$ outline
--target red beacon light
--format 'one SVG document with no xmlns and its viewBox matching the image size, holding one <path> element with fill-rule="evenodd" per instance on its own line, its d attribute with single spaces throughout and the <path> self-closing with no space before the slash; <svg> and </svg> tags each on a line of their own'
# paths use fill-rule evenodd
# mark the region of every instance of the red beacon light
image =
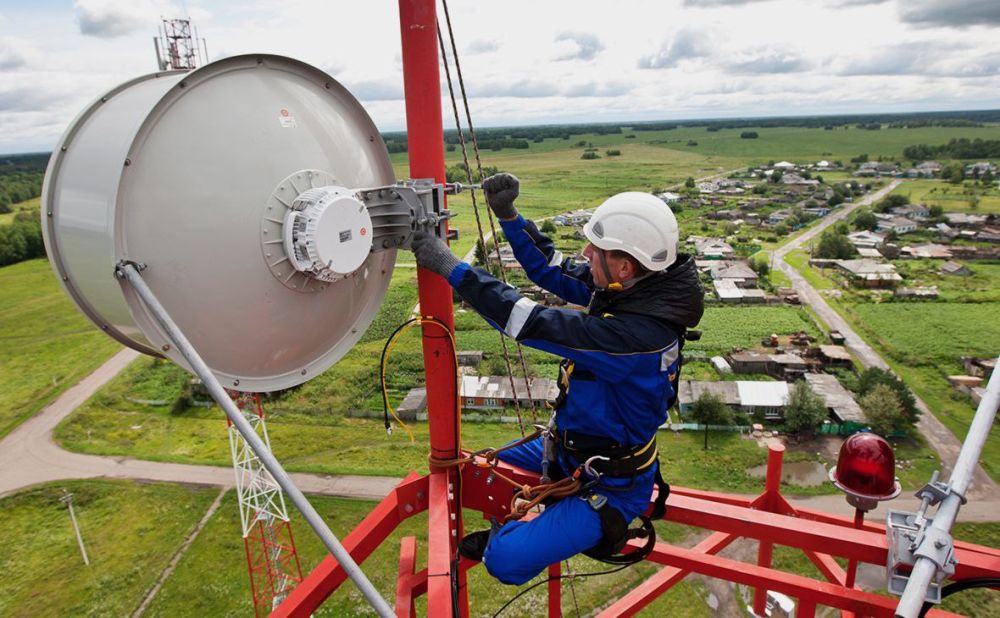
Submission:
<svg viewBox="0 0 1000 618">
<path fill-rule="evenodd" d="M 837 467 L 830 472 L 831 480 L 837 488 L 845 492 L 848 503 L 860 510 L 867 511 L 874 509 L 879 501 L 889 500 L 898 496 L 901 490 L 900 484 L 895 476 L 895 461 L 892 447 L 884 438 L 872 433 L 858 433 L 849 437 L 842 445 L 839 453 Z"/>
</svg>

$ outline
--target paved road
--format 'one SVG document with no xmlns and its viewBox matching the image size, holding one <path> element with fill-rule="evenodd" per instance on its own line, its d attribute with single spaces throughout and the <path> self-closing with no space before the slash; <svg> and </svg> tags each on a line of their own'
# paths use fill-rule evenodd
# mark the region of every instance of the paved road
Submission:
<svg viewBox="0 0 1000 618">
<path fill-rule="evenodd" d="M 86 455 L 64 451 L 52 439 L 52 429 L 139 355 L 133 350 L 122 350 L 89 376 L 66 392 L 36 416 L 20 426 L 0 442 L 0 497 L 39 483 L 62 480 L 101 477 L 188 483 L 224 487 L 233 486 L 233 470 L 227 467 L 162 463 L 118 457 Z M 340 476 L 295 473 L 291 475 L 298 487 L 307 493 L 377 500 L 385 496 L 401 479 L 392 477 Z M 1000 521 L 1000 499 L 992 497 L 987 500 L 975 500 L 963 507 L 959 516 L 960 521 Z M 847 516 L 853 516 L 853 510 L 839 494 L 791 500 L 794 506 L 815 509 Z M 890 508 L 914 511 L 918 505 L 916 499 L 906 496 L 889 503 Z M 882 506 L 868 514 L 871 521 L 884 520 L 886 506 Z"/>
<path fill-rule="evenodd" d="M 125 348 L 76 385 L 69 389 L 37 415 L 21 425 L 0 442 L 0 497 L 36 484 L 58 480 L 102 477 L 190 483 L 228 487 L 234 485 L 234 474 L 232 468 L 155 462 L 121 457 L 87 455 L 65 451 L 53 441 L 52 432 L 57 425 L 140 354 Z M 377 499 L 385 496 L 397 483 L 398 479 L 383 477 L 339 476 L 304 474 L 291 474 L 292 478 L 304 492 L 351 497 Z"/>
<path fill-rule="evenodd" d="M 890 371 L 888 365 L 853 329 L 826 301 L 797 270 L 783 260 L 788 253 L 814 238 L 831 225 L 846 218 L 855 209 L 868 205 L 882 198 L 903 181 L 897 179 L 881 190 L 830 215 L 819 224 L 775 251 L 774 255 L 778 268 L 790 278 L 793 286 L 802 301 L 808 304 L 831 329 L 838 330 L 845 336 L 847 346 L 859 359 L 865 367 L 878 367 Z M 943 461 L 942 476 L 945 480 L 958 456 L 963 443 L 937 419 L 922 400 L 917 398 L 917 405 L 922 414 L 917 427 Z M 970 497 L 1000 497 L 1000 489 L 981 467 L 977 465 L 969 494 Z"/>
</svg>

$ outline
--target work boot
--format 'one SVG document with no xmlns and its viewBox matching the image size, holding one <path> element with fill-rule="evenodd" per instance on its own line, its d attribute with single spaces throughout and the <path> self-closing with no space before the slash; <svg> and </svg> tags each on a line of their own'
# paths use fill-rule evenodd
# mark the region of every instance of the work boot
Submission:
<svg viewBox="0 0 1000 618">
<path fill-rule="evenodd" d="M 481 530 L 467 535 L 461 540 L 458 547 L 458 551 L 460 555 L 471 560 L 482 561 L 483 556 L 490 538 L 491 530 Z"/>
</svg>

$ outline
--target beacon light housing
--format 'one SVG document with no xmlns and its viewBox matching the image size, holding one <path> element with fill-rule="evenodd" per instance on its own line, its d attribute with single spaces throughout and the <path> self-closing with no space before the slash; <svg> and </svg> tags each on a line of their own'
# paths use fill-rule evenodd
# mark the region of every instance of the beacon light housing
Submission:
<svg viewBox="0 0 1000 618">
<path fill-rule="evenodd" d="M 878 502 L 895 498 L 899 495 L 901 488 L 895 476 L 895 464 L 894 455 L 891 445 L 882 437 L 872 433 L 858 433 L 851 436 L 843 443 L 839 452 L 837 466 L 829 472 L 831 480 L 837 488 L 845 492 L 848 503 L 860 510 L 867 511 L 874 509 Z"/>
<path fill-rule="evenodd" d="M 113 275 L 119 262 L 142 264 L 144 280 L 223 386 L 244 391 L 273 391 L 295 386 L 319 374 L 348 352 L 368 328 L 389 285 L 397 250 L 408 239 L 410 216 L 369 216 L 356 188 L 393 186 L 396 179 L 384 144 L 372 120 L 350 93 L 324 72 L 293 59 L 256 54 L 226 58 L 193 71 L 158 72 L 129 81 L 100 96 L 74 120 L 54 150 L 43 187 L 42 227 L 51 264 L 68 295 L 91 321 L 122 344 L 150 355 L 162 356 L 191 369 L 132 289 Z"/>
</svg>

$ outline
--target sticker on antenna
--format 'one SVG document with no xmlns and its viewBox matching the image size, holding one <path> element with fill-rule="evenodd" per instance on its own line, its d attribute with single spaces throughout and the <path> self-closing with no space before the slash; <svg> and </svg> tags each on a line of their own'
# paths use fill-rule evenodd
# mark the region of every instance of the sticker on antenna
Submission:
<svg viewBox="0 0 1000 618">
<path fill-rule="evenodd" d="M 287 109 L 281 109 L 279 115 L 279 121 L 280 125 L 284 128 L 295 128 L 297 125 L 295 118 L 293 117 Z"/>
</svg>

